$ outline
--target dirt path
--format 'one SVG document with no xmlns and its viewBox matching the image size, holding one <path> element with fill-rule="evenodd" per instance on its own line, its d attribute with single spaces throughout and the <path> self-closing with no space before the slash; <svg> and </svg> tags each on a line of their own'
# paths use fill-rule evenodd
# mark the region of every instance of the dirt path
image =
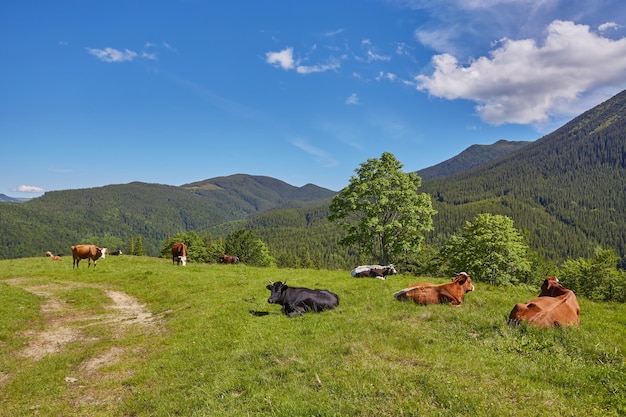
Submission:
<svg viewBox="0 0 626 417">
<path fill-rule="evenodd" d="M 137 299 L 123 292 L 110 289 L 100 285 L 70 282 L 35 283 L 25 277 L 3 281 L 9 284 L 21 288 L 42 298 L 41 311 L 44 325 L 42 330 L 29 329 L 20 335 L 28 339 L 23 349 L 15 354 L 29 361 L 38 361 L 49 355 L 57 354 L 69 348 L 68 344 L 72 343 L 72 349 L 88 348 L 99 341 L 100 335 L 113 340 L 108 349 L 98 355 L 85 360 L 65 376 L 65 383 L 69 385 L 68 400 L 77 406 L 109 403 L 120 400 L 124 394 L 120 383 L 115 390 L 98 388 L 113 380 L 122 380 L 132 375 L 132 371 L 122 366 L 123 371 L 111 371 L 109 366 L 117 364 L 127 358 L 132 358 L 145 353 L 149 348 L 134 346 L 131 351 L 121 340 L 125 336 L 139 332 L 154 334 L 163 330 L 163 324 L 160 318 L 154 316 Z M 60 295 L 64 292 L 78 288 L 91 288 L 101 291 L 110 301 L 96 313 L 79 309 L 64 300 Z M 0 379 L 0 386 L 12 376 L 4 373 Z M 96 332 L 92 331 L 92 326 L 100 326 Z M 106 372 L 102 372 L 104 367 L 109 367 Z"/>
</svg>

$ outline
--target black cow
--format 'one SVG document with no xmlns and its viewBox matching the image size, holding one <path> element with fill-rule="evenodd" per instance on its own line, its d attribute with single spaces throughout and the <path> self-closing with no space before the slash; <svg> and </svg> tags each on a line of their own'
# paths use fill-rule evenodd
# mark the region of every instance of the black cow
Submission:
<svg viewBox="0 0 626 417">
<path fill-rule="evenodd" d="M 281 305 L 283 313 L 290 317 L 303 314 L 308 311 L 319 312 L 337 307 L 339 304 L 339 297 L 335 294 L 327 290 L 313 289 L 294 287 L 288 287 L 286 284 L 279 281 L 266 286 L 267 289 L 271 291 L 271 295 L 268 299 L 268 303 Z"/>
</svg>

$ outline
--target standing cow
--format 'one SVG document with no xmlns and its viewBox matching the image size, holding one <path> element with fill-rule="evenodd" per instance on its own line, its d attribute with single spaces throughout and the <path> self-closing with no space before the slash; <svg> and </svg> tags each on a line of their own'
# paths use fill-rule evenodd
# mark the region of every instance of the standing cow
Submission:
<svg viewBox="0 0 626 417">
<path fill-rule="evenodd" d="M 175 242 L 172 246 L 172 251 L 171 249 L 172 257 L 172 262 L 178 265 L 183 264 L 181 265 L 186 266 L 187 256 L 187 247 L 184 243 L 180 242 Z"/>
<path fill-rule="evenodd" d="M 73 259 L 73 270 L 75 266 L 77 268 L 81 259 L 88 259 L 88 269 L 90 266 L 93 259 L 94 268 L 95 270 L 97 260 L 101 257 L 103 257 L 103 252 L 101 248 L 95 245 L 83 244 L 71 246 L 71 248 Z"/>
<path fill-rule="evenodd" d="M 268 303 L 281 305 L 283 313 L 290 317 L 303 314 L 308 311 L 319 312 L 337 307 L 339 304 L 339 297 L 335 294 L 327 290 L 313 289 L 294 287 L 289 287 L 284 283 L 277 281 L 265 287 L 272 292 L 268 299 Z"/>
</svg>

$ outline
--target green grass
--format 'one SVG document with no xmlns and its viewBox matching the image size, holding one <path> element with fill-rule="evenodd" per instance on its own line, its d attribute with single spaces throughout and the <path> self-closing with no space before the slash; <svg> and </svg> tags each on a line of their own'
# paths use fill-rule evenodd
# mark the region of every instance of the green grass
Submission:
<svg viewBox="0 0 626 417">
<path fill-rule="evenodd" d="M 531 299 L 538 293 L 516 288 L 498 288 L 478 283 L 459 309 L 446 305 L 422 306 L 394 301 L 392 293 L 408 284 L 425 278 L 397 275 L 385 281 L 351 278 L 349 272 L 255 268 L 242 265 L 197 265 L 178 267 L 163 259 L 122 256 L 99 260 L 97 269 L 72 270 L 70 258 L 58 262 L 37 258 L 0 261 L 0 416 L 29 415 L 126 416 L 618 416 L 626 414 L 626 305 L 594 303 L 578 297 L 582 312 L 580 328 L 541 330 L 526 325 L 510 328 L 505 322 L 514 303 Z M 45 300 L 7 281 L 19 277 L 22 284 L 53 285 L 65 311 L 77 316 L 81 337 L 36 361 L 19 355 L 33 333 L 51 326 L 38 306 Z M 294 286 L 327 288 L 340 295 L 340 305 L 336 310 L 287 319 L 278 306 L 267 304 L 267 280 L 284 281 Z M 122 291 L 138 299 L 158 320 L 158 326 L 127 325 L 99 323 L 89 316 L 107 315 L 111 303 L 104 290 Z M 88 373 L 85 364 L 112 351 L 116 359 Z M 251 315 L 250 311 L 270 312 L 264 316 Z M 77 377 L 77 383 L 66 382 L 65 377 Z"/>
</svg>

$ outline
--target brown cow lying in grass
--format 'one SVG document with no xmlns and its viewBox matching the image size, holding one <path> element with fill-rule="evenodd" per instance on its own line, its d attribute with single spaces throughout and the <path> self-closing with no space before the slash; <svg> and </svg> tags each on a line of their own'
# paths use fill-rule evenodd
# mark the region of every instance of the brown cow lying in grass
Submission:
<svg viewBox="0 0 626 417">
<path fill-rule="evenodd" d="M 515 305 L 510 314 L 509 319 L 509 324 L 517 324 L 524 321 L 543 328 L 556 327 L 579 324 L 580 308 L 575 295 L 572 291 L 562 286 L 556 277 L 548 276 L 543 283 L 539 297 L 532 299 L 526 303 L 519 303 Z"/>
<path fill-rule="evenodd" d="M 399 301 L 412 300 L 417 304 L 425 305 L 429 304 L 450 303 L 455 306 L 460 306 L 466 293 L 475 290 L 471 278 L 467 273 L 461 271 L 456 278 L 451 278 L 452 282 L 442 284 L 416 283 L 404 289 L 394 293 L 394 297 Z"/>
</svg>

